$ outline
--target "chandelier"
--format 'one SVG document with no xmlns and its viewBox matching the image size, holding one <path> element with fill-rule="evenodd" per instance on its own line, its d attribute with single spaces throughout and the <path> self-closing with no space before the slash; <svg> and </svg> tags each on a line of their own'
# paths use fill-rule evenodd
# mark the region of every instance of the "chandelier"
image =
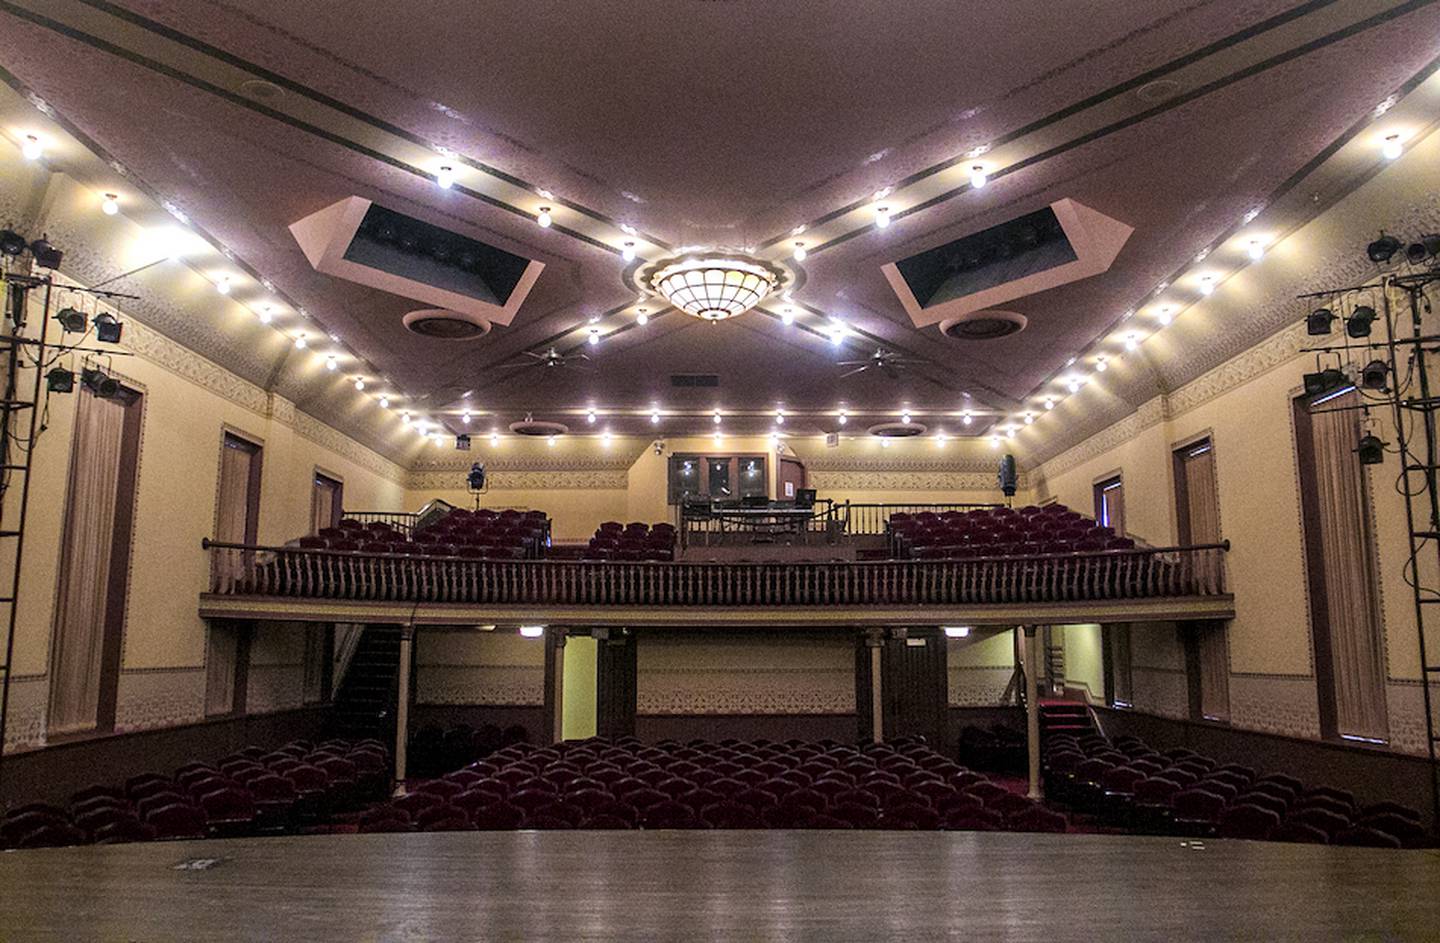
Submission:
<svg viewBox="0 0 1440 943">
<path fill-rule="evenodd" d="M 718 321 L 739 315 L 759 304 L 781 284 L 785 274 L 781 269 L 758 260 L 737 256 L 706 256 L 685 257 L 660 262 L 649 274 L 647 279 L 650 289 L 665 298 L 671 305 L 688 314 L 705 320 Z"/>
</svg>

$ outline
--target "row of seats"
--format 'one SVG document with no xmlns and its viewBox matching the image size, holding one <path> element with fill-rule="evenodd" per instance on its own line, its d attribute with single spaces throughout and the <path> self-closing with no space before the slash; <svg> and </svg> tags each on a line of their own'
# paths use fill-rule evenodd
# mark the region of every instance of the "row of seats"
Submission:
<svg viewBox="0 0 1440 943">
<path fill-rule="evenodd" d="M 1417 847 L 1427 842 L 1419 811 L 1389 801 L 1362 807 L 1351 792 L 1327 786 L 1308 787 L 1297 778 L 1281 773 L 1262 775 L 1244 764 L 1224 764 L 1181 747 L 1160 753 L 1134 737 L 1118 737 L 1113 743 L 1100 734 L 1056 734 L 1046 739 L 1044 761 L 1048 796 L 1107 823 L 1131 829 L 1196 837 L 1207 836 L 1382 847 Z"/>
<path fill-rule="evenodd" d="M 648 746 L 633 738 L 593 739 L 542 747 L 514 744 L 466 768 L 417 785 L 406 795 L 368 809 L 357 821 L 360 832 L 498 829 L 848 828 L 1066 831 L 1066 818 L 975 773 L 919 742 L 849 746 L 830 741 L 664 741 Z"/>
<path fill-rule="evenodd" d="M 894 554 L 899 558 L 932 559 L 960 559 L 984 556 L 1024 556 L 1066 552 L 1134 549 L 1135 541 L 1116 535 L 1113 530 L 1059 504 L 1045 507 L 1029 506 L 1018 510 L 1007 508 L 989 508 L 964 511 L 897 513 L 890 517 L 888 528 Z"/>
<path fill-rule="evenodd" d="M 660 561 L 673 560 L 676 543 L 676 527 L 668 523 L 647 524 L 643 522 L 633 522 L 624 525 L 615 521 L 608 521 L 601 524 L 590 539 L 580 558 L 589 560 L 639 561 L 643 560 Z"/>
<path fill-rule="evenodd" d="M 504 728 L 492 723 L 484 723 L 477 727 L 462 722 L 446 728 L 433 724 L 426 724 L 410 735 L 407 747 L 407 769 L 412 775 L 428 777 L 459 769 L 489 756 L 504 747 L 529 741 L 529 732 L 523 725 L 513 724 Z"/>
<path fill-rule="evenodd" d="M 252 746 L 214 762 L 191 761 L 170 774 L 148 773 L 133 776 L 122 784 L 95 784 L 73 793 L 65 807 L 34 802 L 10 810 L 0 822 L 0 848 L 18 848 L 285 833 L 326 821 L 332 815 L 366 806 L 384 795 L 389 782 L 390 759 L 384 745 L 374 740 L 357 741 L 333 740 L 318 745 L 299 739 L 272 751 Z"/>
</svg>

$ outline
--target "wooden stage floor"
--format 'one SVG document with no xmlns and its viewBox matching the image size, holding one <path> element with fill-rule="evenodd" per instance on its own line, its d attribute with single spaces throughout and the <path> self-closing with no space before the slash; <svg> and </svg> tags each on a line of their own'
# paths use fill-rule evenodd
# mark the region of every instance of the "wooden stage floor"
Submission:
<svg viewBox="0 0 1440 943">
<path fill-rule="evenodd" d="M 544 832 L 321 836 L 38 850 L 0 854 L 0 940 L 217 940 L 652 940 L 656 939 L 1019 940 L 1440 939 L 1440 854 L 1212 840 L 1196 848 L 1173 838 L 992 833 L 806 832 L 696 832 Z"/>
</svg>

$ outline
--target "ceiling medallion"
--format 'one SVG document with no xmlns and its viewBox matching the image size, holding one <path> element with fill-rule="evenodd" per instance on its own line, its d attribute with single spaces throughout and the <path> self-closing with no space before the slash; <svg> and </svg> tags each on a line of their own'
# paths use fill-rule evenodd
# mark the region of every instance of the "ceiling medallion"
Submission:
<svg viewBox="0 0 1440 943">
<path fill-rule="evenodd" d="M 682 312 L 709 321 L 718 321 L 737 316 L 753 308 L 788 281 L 788 273 L 778 266 L 738 253 L 718 252 L 686 255 L 659 260 L 640 274 L 641 283 Z"/>
</svg>

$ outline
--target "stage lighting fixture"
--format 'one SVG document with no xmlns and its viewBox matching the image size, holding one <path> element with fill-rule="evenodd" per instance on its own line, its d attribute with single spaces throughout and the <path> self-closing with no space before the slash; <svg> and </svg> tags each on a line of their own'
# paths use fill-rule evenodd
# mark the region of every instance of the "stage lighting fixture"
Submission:
<svg viewBox="0 0 1440 943">
<path fill-rule="evenodd" d="M 1361 438 L 1355 450 L 1362 465 L 1377 465 L 1383 463 L 1385 443 L 1372 433 L 1366 433 Z"/>
<path fill-rule="evenodd" d="M 1440 254 L 1440 235 L 1430 234 L 1421 237 L 1418 241 L 1411 243 L 1406 249 L 1407 260 L 1413 265 L 1420 265 L 1429 259 L 1433 259 Z"/>
<path fill-rule="evenodd" d="M 1361 375 L 1361 384 L 1365 389 L 1382 390 L 1386 389 L 1389 369 L 1385 361 L 1375 358 L 1363 367 Z"/>
<path fill-rule="evenodd" d="M 120 343 L 124 324 L 109 313 L 102 313 L 95 316 L 93 323 L 95 328 L 97 340 L 104 343 Z"/>
<path fill-rule="evenodd" d="M 1327 308 L 1320 308 L 1308 314 L 1306 322 L 1308 334 L 1312 336 L 1328 335 L 1331 331 L 1333 322 L 1337 317 Z"/>
<path fill-rule="evenodd" d="M 53 368 L 46 374 L 47 390 L 53 393 L 71 393 L 74 389 L 75 374 L 71 370 L 58 366 Z"/>
<path fill-rule="evenodd" d="M 59 267 L 63 258 L 63 252 L 52 245 L 44 235 L 30 244 L 29 248 L 36 264 L 42 268 L 55 269 Z"/>
<path fill-rule="evenodd" d="M 1370 243 L 1367 247 L 1367 254 L 1370 260 L 1378 264 L 1387 263 L 1403 247 L 1399 239 L 1390 235 L 1382 234 L 1378 239 Z"/>
<path fill-rule="evenodd" d="M 88 322 L 88 316 L 83 312 L 68 306 L 59 311 L 55 317 L 60 324 L 64 332 L 71 333 L 82 333 L 86 330 Z"/>
<path fill-rule="evenodd" d="M 456 450 L 469 451 L 471 447 L 471 439 L 469 435 L 465 434 L 458 434 L 455 439 L 455 446 Z"/>
<path fill-rule="evenodd" d="M 0 231 L 0 254 L 13 257 L 21 255 L 26 249 L 28 244 L 24 237 L 9 228 Z"/>
<path fill-rule="evenodd" d="M 98 398 L 107 399 L 112 398 L 119 392 L 120 386 L 118 382 L 99 369 L 87 367 L 82 371 L 82 386 Z"/>
<path fill-rule="evenodd" d="M 1317 396 L 1325 393 L 1342 385 L 1345 381 L 1344 374 L 1337 368 L 1328 368 L 1323 370 L 1311 373 L 1306 373 L 1303 378 L 1303 388 L 1306 395 L 1311 396 Z"/>
<path fill-rule="evenodd" d="M 1346 319 L 1346 332 L 1349 337 L 1358 339 L 1370 336 L 1373 322 L 1377 319 L 1377 314 L 1373 307 L 1366 305 L 1360 305 Z"/>
</svg>

